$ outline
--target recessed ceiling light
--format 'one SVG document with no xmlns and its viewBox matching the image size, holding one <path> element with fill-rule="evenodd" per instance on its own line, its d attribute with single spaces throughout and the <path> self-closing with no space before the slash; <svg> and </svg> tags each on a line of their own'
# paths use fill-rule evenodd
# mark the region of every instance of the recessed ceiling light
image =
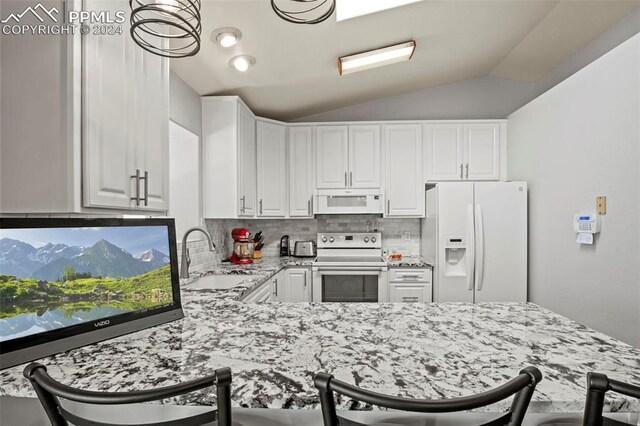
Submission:
<svg viewBox="0 0 640 426">
<path fill-rule="evenodd" d="M 342 75 L 364 70 L 408 60 L 412 57 L 416 45 L 415 41 L 410 41 L 404 43 L 360 53 L 339 58 L 338 62 L 339 74 Z"/>
<path fill-rule="evenodd" d="M 247 55 L 240 55 L 232 58 L 229 63 L 230 66 L 240 72 L 245 72 L 256 63 L 256 59 L 254 57 Z"/>
<path fill-rule="evenodd" d="M 222 28 L 219 28 L 213 31 L 211 35 L 212 40 L 219 44 L 221 47 L 225 48 L 230 47 L 236 44 L 242 37 L 242 33 L 238 29 L 231 27 L 226 27 Z"/>
</svg>

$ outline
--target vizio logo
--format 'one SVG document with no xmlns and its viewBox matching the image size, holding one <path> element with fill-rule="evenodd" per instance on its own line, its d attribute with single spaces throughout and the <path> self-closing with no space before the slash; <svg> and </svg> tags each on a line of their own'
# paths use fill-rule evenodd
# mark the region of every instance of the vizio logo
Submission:
<svg viewBox="0 0 640 426">
<path fill-rule="evenodd" d="M 35 6 L 28 6 L 23 12 L 19 13 L 12 13 L 6 18 L 0 22 L 0 23 L 5 24 L 9 23 L 9 21 L 13 21 L 15 23 L 19 23 L 22 18 L 29 13 L 34 16 L 42 23 L 44 22 L 43 16 L 48 16 L 54 22 L 58 22 L 57 17 L 53 15 L 60 12 L 54 7 L 48 9 L 39 3 Z"/>
<path fill-rule="evenodd" d="M 94 326 L 97 328 L 109 325 L 110 324 L 110 320 L 105 320 L 101 321 L 94 323 Z"/>
</svg>

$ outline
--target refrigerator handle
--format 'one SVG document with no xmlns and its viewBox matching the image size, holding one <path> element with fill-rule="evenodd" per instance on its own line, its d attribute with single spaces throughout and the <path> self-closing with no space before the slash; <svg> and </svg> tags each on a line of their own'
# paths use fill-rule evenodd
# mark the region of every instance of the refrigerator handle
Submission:
<svg viewBox="0 0 640 426">
<path fill-rule="evenodd" d="M 482 210 L 481 205 L 477 204 L 476 207 L 475 217 L 476 225 L 475 227 L 477 235 L 476 237 L 477 243 L 475 252 L 477 252 L 476 259 L 477 268 L 475 276 L 475 287 L 477 291 L 481 291 L 483 286 L 484 253 L 484 236 L 483 221 Z"/>
<path fill-rule="evenodd" d="M 474 218 L 473 205 L 469 204 L 467 207 L 468 231 L 467 255 L 468 287 L 468 291 L 473 291 L 474 287 L 475 253 L 475 247 L 474 224 Z"/>
</svg>

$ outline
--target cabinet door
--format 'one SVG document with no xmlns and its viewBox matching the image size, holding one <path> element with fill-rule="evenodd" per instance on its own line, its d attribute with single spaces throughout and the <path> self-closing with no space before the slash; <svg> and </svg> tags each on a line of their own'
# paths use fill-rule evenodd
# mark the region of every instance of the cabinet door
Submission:
<svg viewBox="0 0 640 426">
<path fill-rule="evenodd" d="M 380 188 L 380 171 L 381 167 L 380 154 L 380 126 L 376 125 L 363 125 L 361 126 L 349 126 L 349 187 L 360 188 Z"/>
<path fill-rule="evenodd" d="M 293 269 L 287 269 L 285 272 L 286 302 L 311 302 L 312 297 L 310 281 L 310 270 L 307 268 L 297 268 Z"/>
<path fill-rule="evenodd" d="M 463 179 L 463 156 L 462 125 L 458 124 L 432 124 L 425 126 L 427 134 L 426 171 L 427 175 L 425 179 L 429 182 L 440 181 L 451 181 Z"/>
<path fill-rule="evenodd" d="M 316 167 L 317 177 L 316 182 L 317 188 L 345 188 L 348 184 L 348 126 L 318 126 L 316 129 Z"/>
<path fill-rule="evenodd" d="M 135 97 L 136 166 L 147 179 L 140 182 L 140 192 L 142 197 L 146 198 L 146 202 L 141 202 L 139 208 L 151 210 L 168 210 L 169 204 L 169 136 L 168 132 L 169 120 L 169 60 L 137 48 L 134 78 L 137 80 Z"/>
<path fill-rule="evenodd" d="M 312 131 L 312 127 L 293 127 L 289 129 L 289 173 L 290 177 L 289 184 L 289 215 L 292 217 L 313 217 L 313 190 L 314 186 L 313 177 L 313 154 Z"/>
<path fill-rule="evenodd" d="M 238 104 L 238 111 L 238 192 L 239 196 L 238 205 L 238 215 L 245 217 L 252 217 L 256 215 L 256 120 L 252 113 L 244 105 Z"/>
<path fill-rule="evenodd" d="M 109 36 L 86 34 L 82 39 L 82 116 L 83 172 L 83 205 L 91 207 L 135 208 L 135 203 L 130 198 L 135 195 L 134 180 L 130 177 L 135 174 L 134 115 L 133 93 L 136 89 L 134 78 L 135 51 L 129 36 Z M 88 10 L 103 10 L 113 12 L 129 7 L 125 1 L 105 1 L 89 0 L 84 2 L 84 8 Z M 123 25 L 125 33 L 128 34 L 128 20 Z"/>
<path fill-rule="evenodd" d="M 257 178 L 258 216 L 277 217 L 286 217 L 286 142 L 284 126 L 258 121 L 256 126 L 257 136 Z"/>
<path fill-rule="evenodd" d="M 424 189 L 421 125 L 400 124 L 396 125 L 388 125 L 384 127 L 385 177 L 386 186 L 385 190 L 386 202 L 385 217 L 397 216 L 406 217 L 424 217 L 424 199 L 425 187 Z"/>
<path fill-rule="evenodd" d="M 390 301 L 396 303 L 417 302 L 422 303 L 431 301 L 431 286 L 427 284 L 397 284 L 391 283 L 390 288 Z"/>
<path fill-rule="evenodd" d="M 476 124 L 464 124 L 464 138 L 465 178 L 469 180 L 499 180 L 500 175 L 499 156 L 500 147 L 499 128 L 499 124 L 495 123 L 480 123 Z"/>
<path fill-rule="evenodd" d="M 271 296 L 270 300 L 273 302 L 283 302 L 287 301 L 286 294 L 286 288 L 284 276 L 284 272 L 280 272 L 271 278 Z"/>
</svg>

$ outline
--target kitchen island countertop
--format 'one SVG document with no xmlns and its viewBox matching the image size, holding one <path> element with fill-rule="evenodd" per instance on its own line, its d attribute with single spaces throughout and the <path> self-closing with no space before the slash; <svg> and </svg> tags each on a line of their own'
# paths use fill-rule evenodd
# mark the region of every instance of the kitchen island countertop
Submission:
<svg viewBox="0 0 640 426">
<path fill-rule="evenodd" d="M 379 303 L 272 303 L 250 304 L 237 300 L 253 286 L 285 266 L 309 266 L 286 258 L 257 262 L 252 268 L 223 266 L 215 273 L 245 273 L 249 282 L 229 290 L 205 290 L 183 289 L 184 319 L 42 359 L 52 377 L 73 387 L 106 391 L 128 391 L 169 385 L 206 375 L 223 366 L 232 367 L 232 401 L 234 406 L 309 409 L 319 408 L 319 398 L 312 382 L 313 374 L 320 371 L 330 372 L 340 379 L 374 391 L 414 398 L 450 398 L 482 392 L 507 381 L 528 365 L 537 366 L 545 376 L 537 388 L 530 406 L 531 412 L 579 412 L 583 410 L 586 387 L 586 372 L 596 371 L 633 383 L 640 383 L 640 350 L 531 303 L 495 303 L 477 304 L 455 303 Z M 0 396 L 34 397 L 34 392 L 22 374 L 23 365 L 0 371 Z M 174 404 L 215 405 L 215 395 L 210 389 L 176 398 Z M 605 406 L 610 411 L 640 411 L 638 400 L 611 395 Z M 363 409 L 360 405 L 342 398 L 337 406 L 343 409 Z M 489 407 L 486 411 L 504 411 L 508 401 Z"/>
</svg>

